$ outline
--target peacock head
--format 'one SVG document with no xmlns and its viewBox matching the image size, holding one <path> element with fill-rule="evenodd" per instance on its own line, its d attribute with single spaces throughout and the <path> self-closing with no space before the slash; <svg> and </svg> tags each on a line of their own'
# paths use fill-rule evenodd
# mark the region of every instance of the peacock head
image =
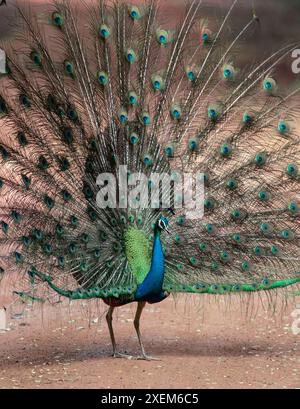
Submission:
<svg viewBox="0 0 300 409">
<path fill-rule="evenodd" d="M 159 232 L 164 231 L 168 232 L 169 233 L 168 227 L 169 223 L 169 221 L 166 217 L 162 216 L 158 219 L 156 226 Z"/>
</svg>

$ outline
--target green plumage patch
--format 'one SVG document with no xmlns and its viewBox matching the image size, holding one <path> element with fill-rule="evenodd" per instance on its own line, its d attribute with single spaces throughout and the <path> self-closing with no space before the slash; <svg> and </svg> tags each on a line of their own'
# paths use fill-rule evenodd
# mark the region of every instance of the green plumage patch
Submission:
<svg viewBox="0 0 300 409">
<path fill-rule="evenodd" d="M 151 259 L 151 246 L 148 239 L 143 231 L 133 227 L 129 227 L 124 236 L 125 246 L 125 251 L 127 259 L 131 269 L 137 280 L 138 284 L 142 283 L 150 269 Z"/>
</svg>

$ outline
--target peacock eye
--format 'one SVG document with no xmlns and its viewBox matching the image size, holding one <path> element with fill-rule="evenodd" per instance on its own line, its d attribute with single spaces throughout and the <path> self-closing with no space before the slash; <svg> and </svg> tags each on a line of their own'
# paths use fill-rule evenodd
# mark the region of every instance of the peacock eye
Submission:
<svg viewBox="0 0 300 409">
<path fill-rule="evenodd" d="M 23 260 L 23 255 L 20 253 L 16 251 L 16 252 L 13 253 L 15 258 L 16 263 L 21 263 Z"/>
<path fill-rule="evenodd" d="M 234 78 L 235 76 L 235 70 L 233 66 L 232 65 L 226 64 L 223 68 L 223 76 L 224 80 L 229 80 Z"/>
<path fill-rule="evenodd" d="M 210 36 L 208 32 L 203 32 L 202 34 L 202 38 L 201 36 L 203 44 L 205 44 L 209 43 L 210 39 Z"/>
<path fill-rule="evenodd" d="M 238 222 L 242 222 L 247 216 L 247 212 L 245 210 L 241 209 L 234 209 L 231 213 L 231 217 L 233 220 L 234 221 L 238 223 Z"/>
<path fill-rule="evenodd" d="M 166 156 L 171 157 L 174 155 L 174 149 L 173 145 L 169 145 L 167 146 L 166 146 L 164 151 L 165 151 Z"/>
<path fill-rule="evenodd" d="M 34 238 L 37 240 L 42 240 L 43 236 L 43 232 L 42 231 L 38 229 L 34 229 L 33 234 Z"/>
<path fill-rule="evenodd" d="M 263 255 L 263 251 L 264 252 L 262 247 L 260 246 L 256 246 L 253 248 L 253 252 L 256 256 L 260 256 Z"/>
<path fill-rule="evenodd" d="M 187 76 L 190 82 L 191 80 L 191 82 L 195 81 L 196 77 L 196 74 L 192 71 L 188 71 L 187 74 Z"/>
<path fill-rule="evenodd" d="M 121 123 L 121 124 L 125 124 L 128 120 L 128 114 L 126 110 L 125 109 L 121 109 L 119 112 L 118 117 Z"/>
<path fill-rule="evenodd" d="M 215 119 L 217 116 L 217 114 L 215 110 L 214 109 L 210 109 L 208 112 L 209 116 L 211 119 Z"/>
<path fill-rule="evenodd" d="M 226 187 L 231 190 L 235 190 L 236 189 L 238 185 L 236 180 L 234 179 L 229 179 L 226 183 Z"/>
<path fill-rule="evenodd" d="M 125 54 L 127 60 L 130 64 L 134 64 L 132 63 L 136 62 L 137 58 L 136 54 L 133 49 L 132 50 L 131 48 L 127 50 Z"/>
<path fill-rule="evenodd" d="M 31 103 L 27 95 L 23 94 L 22 93 L 19 97 L 20 104 L 24 107 L 26 108 L 30 108 L 31 104 Z"/>
<path fill-rule="evenodd" d="M 267 78 L 265 78 L 263 82 L 263 89 L 266 93 L 271 94 L 276 90 L 276 82 L 273 78 L 269 77 Z"/>
<path fill-rule="evenodd" d="M 150 119 L 150 115 L 146 112 L 145 111 L 142 115 L 142 121 L 144 125 L 150 125 L 151 121 Z"/>
<path fill-rule="evenodd" d="M 186 220 L 185 216 L 179 216 L 176 221 L 176 223 L 180 226 L 181 226 L 185 225 L 186 221 Z"/>
<path fill-rule="evenodd" d="M 231 70 L 227 69 L 225 69 L 223 73 L 225 78 L 229 78 L 233 75 L 232 74 Z"/>
<path fill-rule="evenodd" d="M 70 218 L 70 222 L 73 227 L 77 227 L 79 223 L 79 222 L 78 218 L 74 215 L 73 214 Z"/>
<path fill-rule="evenodd" d="M 64 201 L 69 202 L 72 198 L 72 196 L 68 191 L 64 190 L 63 189 L 62 194 Z"/>
<path fill-rule="evenodd" d="M 154 81 L 153 85 L 155 89 L 160 89 L 161 86 L 160 82 L 156 80 L 157 81 Z"/>
<path fill-rule="evenodd" d="M 36 66 L 41 66 L 42 62 L 42 59 L 41 54 L 35 51 L 32 51 L 30 55 L 31 60 L 33 61 Z"/>
<path fill-rule="evenodd" d="M 227 252 L 229 251 L 224 251 L 226 250 L 220 252 L 220 258 L 224 263 L 225 261 L 225 263 L 230 261 L 231 257 L 231 255 Z"/>
<path fill-rule="evenodd" d="M 265 153 L 264 152 L 260 152 L 262 153 L 259 153 L 255 156 L 254 161 L 256 166 L 261 167 L 265 165 L 267 160 L 267 157 Z"/>
<path fill-rule="evenodd" d="M 44 202 L 48 208 L 48 209 L 52 209 L 54 207 L 55 203 L 55 201 L 47 195 L 45 195 L 44 198 Z"/>
<path fill-rule="evenodd" d="M 231 155 L 232 151 L 232 146 L 227 143 L 226 143 L 222 145 L 221 144 L 220 151 L 221 156 L 225 157 L 229 157 Z"/>
<path fill-rule="evenodd" d="M 288 205 L 288 210 L 292 215 L 293 213 L 293 215 L 298 213 L 299 211 L 299 207 L 297 203 L 295 202 L 290 202 Z"/>
<path fill-rule="evenodd" d="M 0 223 L 2 231 L 6 234 L 7 234 L 9 230 L 9 226 L 6 222 L 2 221 Z"/>
<path fill-rule="evenodd" d="M 11 213 L 11 216 L 13 220 L 15 223 L 19 223 L 22 219 L 22 217 L 17 211 L 13 210 Z"/>
<path fill-rule="evenodd" d="M 163 78 L 159 75 L 156 75 L 152 76 L 152 85 L 154 89 L 154 90 L 159 91 L 163 89 L 165 84 Z"/>
<path fill-rule="evenodd" d="M 138 144 L 139 140 L 139 138 L 137 134 L 133 132 L 134 133 L 131 133 L 130 138 L 130 142 L 133 146 L 134 145 Z"/>
<path fill-rule="evenodd" d="M 167 31 L 166 30 L 158 29 L 156 32 L 156 36 L 157 40 L 160 45 L 164 45 L 168 43 L 169 39 L 169 35 Z"/>
<path fill-rule="evenodd" d="M 57 224 L 55 230 L 56 234 L 60 236 L 61 235 L 65 232 L 64 231 L 63 227 L 59 224 Z"/>
<path fill-rule="evenodd" d="M 249 271 L 251 267 L 251 265 L 249 261 L 245 260 L 241 263 L 241 269 L 244 271 Z"/>
<path fill-rule="evenodd" d="M 210 267 L 213 272 L 217 272 L 219 269 L 219 264 L 215 261 L 213 261 L 210 266 Z M 217 287 L 214 285 L 210 287 L 212 288 L 211 289 L 214 291 L 216 291 Z"/>
<path fill-rule="evenodd" d="M 141 18 L 141 14 L 138 7 L 134 6 L 133 6 L 129 8 L 129 14 L 131 18 L 135 21 L 140 19 Z"/>
<path fill-rule="evenodd" d="M 143 161 L 146 167 L 147 166 L 151 166 L 153 163 L 153 159 L 151 155 L 147 154 L 145 154 L 143 160 Z"/>
<path fill-rule="evenodd" d="M 202 252 L 206 252 L 208 248 L 207 244 L 205 243 L 199 243 L 199 247 L 198 245 L 199 248 Z"/>
<path fill-rule="evenodd" d="M 195 152 L 193 151 L 197 150 L 198 146 L 198 140 L 196 138 L 192 138 L 190 139 L 189 139 L 188 143 L 188 147 L 190 151 Z"/>
<path fill-rule="evenodd" d="M 252 124 L 253 120 L 253 116 L 247 112 L 246 111 L 243 115 L 243 123 L 247 125 L 248 125 Z"/>
<path fill-rule="evenodd" d="M 286 240 L 292 240 L 294 237 L 294 233 L 289 229 L 285 229 L 281 231 L 281 237 Z"/>
<path fill-rule="evenodd" d="M 52 21 L 54 25 L 58 27 L 62 27 L 63 23 L 64 23 L 64 19 L 62 15 L 63 14 L 57 13 L 59 12 L 54 12 L 52 15 Z"/>
<path fill-rule="evenodd" d="M 265 234 L 271 233 L 272 231 L 272 226 L 268 223 L 261 223 L 260 227 L 260 231 Z"/>
<path fill-rule="evenodd" d="M 209 224 L 206 225 L 206 231 L 211 234 L 212 233 L 216 232 L 215 231 L 215 227 L 214 225 L 209 223 Z"/>
<path fill-rule="evenodd" d="M 259 200 L 264 201 L 270 200 L 269 199 L 270 195 L 269 194 L 267 191 L 261 191 L 258 194 L 258 196 Z"/>
<path fill-rule="evenodd" d="M 268 80 L 267 79 L 264 83 L 264 89 L 267 90 L 273 89 L 272 88 L 272 83 Z"/>
<path fill-rule="evenodd" d="M 70 145 L 73 141 L 74 140 L 73 136 L 73 132 L 71 128 L 64 128 L 62 132 L 62 138 L 64 142 Z"/>
<path fill-rule="evenodd" d="M 212 198 L 208 198 L 204 200 L 204 208 L 209 211 L 213 211 L 216 205 L 216 201 Z"/>
<path fill-rule="evenodd" d="M 278 129 L 279 133 L 283 135 L 287 133 L 288 131 L 288 126 L 286 122 L 282 120 L 280 121 L 279 121 L 277 129 Z"/>
<path fill-rule="evenodd" d="M 208 117 L 212 122 L 216 122 L 220 117 L 221 113 L 221 109 L 219 105 L 220 104 L 213 104 L 208 107 Z"/>
<path fill-rule="evenodd" d="M 237 233 L 233 235 L 232 238 L 236 243 L 240 243 L 242 239 L 240 234 Z"/>
<path fill-rule="evenodd" d="M 170 110 L 170 113 L 173 119 L 178 120 L 181 118 L 181 113 L 182 115 L 181 109 L 179 105 L 173 105 Z"/>
<path fill-rule="evenodd" d="M 65 73 L 68 75 L 73 75 L 74 73 L 74 68 L 73 63 L 67 60 L 65 62 L 64 60 L 64 65 Z"/>
<path fill-rule="evenodd" d="M 110 34 L 110 30 L 108 26 L 104 24 L 102 24 L 99 31 L 100 37 L 101 37 L 106 40 L 107 39 L 109 38 Z"/>
<path fill-rule="evenodd" d="M 56 112 L 59 117 L 62 118 L 65 116 L 65 112 L 63 108 L 64 107 L 59 106 L 56 108 Z"/>
<path fill-rule="evenodd" d="M 73 255 L 74 254 L 76 253 L 77 248 L 75 244 L 76 243 L 71 243 L 69 246 L 69 253 Z"/>
<path fill-rule="evenodd" d="M 297 177 L 298 173 L 298 169 L 297 165 L 291 163 L 287 165 L 286 172 L 289 177 L 293 178 Z"/>
<path fill-rule="evenodd" d="M 17 137 L 19 144 L 24 147 L 25 146 L 29 143 L 28 142 L 26 136 L 24 132 L 20 131 L 19 133 L 18 131 Z"/>
<path fill-rule="evenodd" d="M 278 246 L 272 245 L 270 249 L 270 250 L 272 254 L 272 255 L 276 255 L 276 256 L 280 254 L 280 248 L 276 247 Z"/>
<path fill-rule="evenodd" d="M 128 100 L 130 105 L 136 105 L 138 101 L 138 97 L 136 93 L 134 91 L 130 91 L 128 95 Z"/>
<path fill-rule="evenodd" d="M 30 245 L 32 241 L 30 237 L 24 236 L 22 238 L 22 244 L 26 247 L 30 246 Z"/>
<path fill-rule="evenodd" d="M 80 270 L 83 272 L 87 272 L 88 268 L 88 264 L 86 262 L 82 262 L 80 265 Z"/>
<path fill-rule="evenodd" d="M 100 249 L 96 248 L 94 251 L 94 257 L 97 259 L 99 259 L 101 255 L 101 253 Z"/>
<path fill-rule="evenodd" d="M 108 81 L 108 76 L 105 71 L 100 71 L 97 76 L 98 80 L 99 83 L 104 86 L 107 85 Z"/>
<path fill-rule="evenodd" d="M 73 108 L 69 108 L 67 112 L 67 117 L 72 121 L 76 121 L 78 119 L 78 115 L 75 109 Z"/>
</svg>

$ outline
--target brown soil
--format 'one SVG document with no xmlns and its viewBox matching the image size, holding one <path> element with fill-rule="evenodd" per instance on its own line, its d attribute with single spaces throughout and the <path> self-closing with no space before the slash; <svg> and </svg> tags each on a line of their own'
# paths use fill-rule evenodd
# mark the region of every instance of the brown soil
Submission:
<svg viewBox="0 0 300 409">
<path fill-rule="evenodd" d="M 175 302 L 170 298 L 158 305 L 147 305 L 142 317 L 142 329 L 146 351 L 162 360 L 148 362 L 136 360 L 116 359 L 110 357 L 111 349 L 109 337 L 104 317 L 106 308 L 76 304 L 70 308 L 66 306 L 46 307 L 42 310 L 26 307 L 22 320 L 10 319 L 10 330 L 0 335 L 0 388 L 217 388 L 300 388 L 300 335 L 293 335 L 291 329 L 293 319 L 290 314 L 295 308 L 294 301 L 279 318 L 259 308 L 255 316 L 248 318 L 239 312 L 239 303 L 231 314 L 224 314 L 224 305 L 211 301 L 203 314 L 197 304 L 198 297 L 187 298 L 183 297 Z M 120 349 L 137 355 L 139 350 L 133 326 L 134 306 L 125 306 L 117 310 L 114 322 L 115 330 Z M 41 312 L 45 318 L 41 319 Z"/>
</svg>

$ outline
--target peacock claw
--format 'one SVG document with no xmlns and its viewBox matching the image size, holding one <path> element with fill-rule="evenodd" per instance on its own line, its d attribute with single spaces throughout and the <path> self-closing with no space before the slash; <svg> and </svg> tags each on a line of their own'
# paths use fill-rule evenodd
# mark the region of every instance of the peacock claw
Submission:
<svg viewBox="0 0 300 409">
<path fill-rule="evenodd" d="M 133 359 L 133 356 L 128 354 L 116 352 L 114 352 L 112 356 L 114 357 L 112 358 L 121 358 L 125 359 L 124 358 L 129 360 Z"/>
</svg>

